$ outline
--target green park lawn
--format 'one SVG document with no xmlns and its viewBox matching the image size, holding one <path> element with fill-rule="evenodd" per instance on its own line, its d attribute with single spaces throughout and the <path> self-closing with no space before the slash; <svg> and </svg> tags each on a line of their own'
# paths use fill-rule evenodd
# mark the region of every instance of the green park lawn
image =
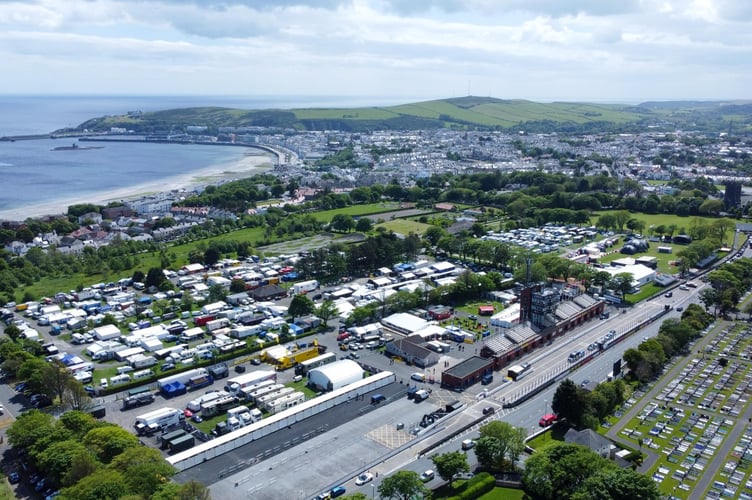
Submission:
<svg viewBox="0 0 752 500">
<path fill-rule="evenodd" d="M 356 217 L 396 211 L 401 209 L 399 202 L 380 202 L 378 203 L 363 204 L 353 205 L 336 209 L 319 211 L 311 213 L 316 220 L 322 222 L 329 223 L 335 215 L 341 214 Z"/>
<path fill-rule="evenodd" d="M 414 220 L 406 219 L 395 219 L 383 222 L 375 225 L 375 227 L 382 227 L 389 231 L 407 236 L 411 233 L 418 235 L 422 235 L 430 225 L 418 222 Z"/>
<path fill-rule="evenodd" d="M 680 216 L 672 214 L 655 214 L 633 213 L 629 217 L 645 222 L 645 233 L 651 235 L 651 227 L 675 225 L 677 229 L 673 235 L 686 234 L 693 223 L 698 219 L 706 223 L 711 223 L 718 218 L 712 217 L 690 216 Z M 601 215 L 617 213 L 614 209 L 613 211 L 605 211 L 593 213 L 590 219 L 591 225 L 596 225 L 598 219 Z M 729 232 L 727 239 L 733 238 L 733 233 Z"/>
</svg>

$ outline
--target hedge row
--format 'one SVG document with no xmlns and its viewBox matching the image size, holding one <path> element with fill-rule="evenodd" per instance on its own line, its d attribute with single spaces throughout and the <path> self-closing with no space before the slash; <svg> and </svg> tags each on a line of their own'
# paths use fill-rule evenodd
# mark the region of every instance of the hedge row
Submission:
<svg viewBox="0 0 752 500">
<path fill-rule="evenodd" d="M 447 500 L 473 500 L 479 498 L 483 495 L 493 490 L 495 486 L 495 477 L 485 471 L 475 476 L 466 483 L 463 491 L 457 495 L 448 498 Z"/>
</svg>

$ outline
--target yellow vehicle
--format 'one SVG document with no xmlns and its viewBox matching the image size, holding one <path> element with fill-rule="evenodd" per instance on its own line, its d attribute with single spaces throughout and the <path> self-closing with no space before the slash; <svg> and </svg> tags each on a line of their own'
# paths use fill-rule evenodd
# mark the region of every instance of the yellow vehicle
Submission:
<svg viewBox="0 0 752 500">
<path fill-rule="evenodd" d="M 288 369 L 296 365 L 301 362 L 311 359 L 319 355 L 319 350 L 317 346 L 315 346 L 307 349 L 298 351 L 291 355 L 280 358 L 276 369 L 280 371 Z"/>
</svg>

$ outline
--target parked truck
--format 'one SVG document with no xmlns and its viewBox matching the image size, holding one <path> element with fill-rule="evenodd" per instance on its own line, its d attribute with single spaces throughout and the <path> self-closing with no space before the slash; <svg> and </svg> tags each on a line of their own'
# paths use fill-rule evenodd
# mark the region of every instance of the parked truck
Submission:
<svg viewBox="0 0 752 500">
<path fill-rule="evenodd" d="M 147 356 L 139 354 L 128 358 L 129 363 L 135 370 L 151 367 L 156 365 L 157 361 L 155 357 L 151 356 Z"/>
<path fill-rule="evenodd" d="M 155 398 L 153 393 L 149 392 L 126 397 L 123 401 L 123 409 L 126 410 L 132 408 L 149 404 L 153 402 Z"/>
<path fill-rule="evenodd" d="M 190 433 L 185 435 L 177 438 L 169 442 L 169 452 L 172 454 L 184 451 L 194 446 L 195 442 L 195 438 Z"/>
<path fill-rule="evenodd" d="M 225 318 L 219 318 L 207 322 L 206 327 L 209 332 L 212 332 L 222 328 L 229 327 L 230 323 L 229 319 Z"/>
<path fill-rule="evenodd" d="M 305 281 L 293 284 L 291 288 L 293 294 L 297 295 L 298 294 L 304 294 L 315 290 L 319 288 L 319 282 L 316 280 L 308 280 L 310 281 Z"/>
<path fill-rule="evenodd" d="M 258 335 L 264 331 L 263 327 L 259 325 L 250 325 L 248 326 L 239 326 L 230 330 L 229 336 L 236 339 L 244 339 L 250 336 Z"/>
<path fill-rule="evenodd" d="M 184 421 L 184 413 L 180 410 L 174 408 L 164 407 L 142 415 L 137 417 L 134 426 L 139 435 L 150 435 L 160 430 L 177 426 Z"/>
<path fill-rule="evenodd" d="M 213 380 L 212 376 L 208 374 L 195 376 L 190 378 L 186 384 L 185 384 L 188 390 L 195 390 L 212 384 L 214 380 Z"/>
<path fill-rule="evenodd" d="M 310 348 L 293 353 L 291 355 L 280 358 L 276 368 L 280 371 L 288 369 L 300 363 L 314 358 L 320 355 L 318 345 Z"/>
<path fill-rule="evenodd" d="M 179 382 L 186 385 L 191 378 L 197 376 L 204 375 L 208 375 L 208 371 L 204 368 L 198 368 L 190 370 L 178 374 L 162 378 L 158 380 L 158 386 L 160 390 L 165 386 L 170 384 L 174 382 Z"/>
<path fill-rule="evenodd" d="M 239 395 L 241 390 L 267 380 L 271 380 L 276 381 L 277 376 L 274 371 L 260 370 L 229 379 L 226 384 L 225 389 L 233 395 Z"/>
<path fill-rule="evenodd" d="M 187 404 L 186 408 L 195 413 L 200 412 L 202 405 L 207 404 L 211 401 L 229 396 L 231 395 L 225 391 L 212 391 L 206 393 L 191 401 Z"/>
</svg>

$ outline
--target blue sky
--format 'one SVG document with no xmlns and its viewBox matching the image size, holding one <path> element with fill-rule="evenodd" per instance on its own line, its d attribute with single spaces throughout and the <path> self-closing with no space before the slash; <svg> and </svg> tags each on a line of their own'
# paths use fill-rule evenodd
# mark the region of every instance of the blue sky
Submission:
<svg viewBox="0 0 752 500">
<path fill-rule="evenodd" d="M 740 0 L 293 0 L 32 0 L 24 1 L 0 0 L 0 92 L 7 94 L 290 95 L 373 96 L 410 100 L 475 95 L 536 100 L 631 102 L 688 99 L 746 99 L 752 97 L 752 2 Z"/>
</svg>

